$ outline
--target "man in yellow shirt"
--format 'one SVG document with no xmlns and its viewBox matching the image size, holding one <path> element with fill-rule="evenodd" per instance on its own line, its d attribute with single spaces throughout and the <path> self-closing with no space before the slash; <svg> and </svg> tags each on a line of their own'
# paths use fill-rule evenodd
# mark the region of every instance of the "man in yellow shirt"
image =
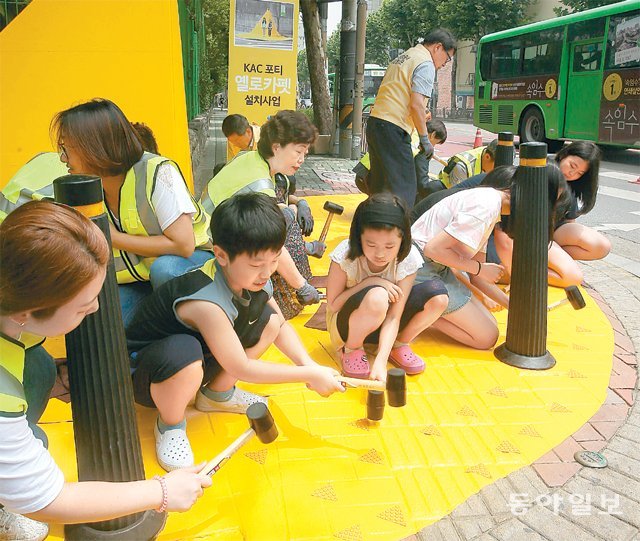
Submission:
<svg viewBox="0 0 640 541">
<path fill-rule="evenodd" d="M 250 124 L 247 118 L 239 114 L 231 114 L 224 118 L 222 125 L 222 131 L 228 141 L 228 160 L 230 160 L 242 151 L 257 149 L 257 143 L 260 137 L 260 127 L 255 124 Z"/>
<path fill-rule="evenodd" d="M 437 29 L 430 32 L 425 38 L 423 43 L 409 49 L 393 60 L 387 69 L 367 125 L 367 138 L 371 162 L 371 173 L 369 177 L 369 187 L 373 193 L 388 191 L 404 198 L 409 207 L 413 206 L 416 196 L 416 173 L 411 146 L 411 133 L 414 128 L 418 131 L 421 146 L 427 155 L 434 151 L 428 136 L 426 124 L 428 103 L 432 93 L 436 70 L 440 69 L 451 60 L 456 50 L 456 40 L 448 30 Z"/>
</svg>

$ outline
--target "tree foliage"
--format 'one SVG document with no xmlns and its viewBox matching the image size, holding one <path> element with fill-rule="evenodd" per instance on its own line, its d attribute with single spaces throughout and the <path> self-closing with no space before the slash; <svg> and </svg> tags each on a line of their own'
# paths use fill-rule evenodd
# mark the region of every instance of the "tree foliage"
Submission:
<svg viewBox="0 0 640 541">
<path fill-rule="evenodd" d="M 572 13 L 579 12 L 598 7 L 617 3 L 621 0 L 559 0 L 563 7 L 554 8 L 555 15 L 562 16 Z"/>
<path fill-rule="evenodd" d="M 449 0 L 438 4 L 437 10 L 441 18 L 440 22 L 442 26 L 447 28 L 455 35 L 458 40 L 469 39 L 477 43 L 481 37 L 487 34 L 523 24 L 527 21 L 526 9 L 536 0 Z"/>
<path fill-rule="evenodd" d="M 212 106 L 214 94 L 225 91 L 227 85 L 228 63 L 229 4 L 228 0 L 202 0 L 202 5 L 205 30 L 205 52 L 200 71 L 200 79 L 199 83 L 200 91 L 200 109 L 205 110 Z"/>
</svg>

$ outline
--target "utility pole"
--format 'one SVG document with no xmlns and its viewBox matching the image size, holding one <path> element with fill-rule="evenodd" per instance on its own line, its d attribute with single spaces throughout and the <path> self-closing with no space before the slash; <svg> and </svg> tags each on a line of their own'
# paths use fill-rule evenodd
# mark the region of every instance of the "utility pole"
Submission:
<svg viewBox="0 0 640 541">
<path fill-rule="evenodd" d="M 355 25 L 356 17 L 356 0 L 342 0 L 342 14 L 340 44 L 341 67 L 340 72 L 339 131 L 340 135 L 339 142 L 339 154 L 341 158 L 350 158 L 352 150 L 352 125 L 354 94 L 356 39 Z"/>
<path fill-rule="evenodd" d="M 358 161 L 361 157 L 362 125 L 362 115 L 364 92 L 364 78 L 365 56 L 367 5 L 366 0 L 357 0 L 357 7 L 356 46 L 355 76 L 352 130 L 351 159 Z"/>
</svg>

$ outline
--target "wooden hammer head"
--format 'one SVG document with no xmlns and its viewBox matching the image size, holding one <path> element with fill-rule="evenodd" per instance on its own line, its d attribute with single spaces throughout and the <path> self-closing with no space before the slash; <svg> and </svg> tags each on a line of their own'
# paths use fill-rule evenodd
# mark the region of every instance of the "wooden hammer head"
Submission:
<svg viewBox="0 0 640 541">
<path fill-rule="evenodd" d="M 344 207 L 335 203 L 328 201 L 326 201 L 323 207 L 324 209 L 330 213 L 340 215 L 344 212 Z"/>
<path fill-rule="evenodd" d="M 586 305 L 585 301 L 578 287 L 576 286 L 570 286 L 565 288 L 565 292 L 570 303 L 575 310 L 579 310 L 585 307 Z"/>
<path fill-rule="evenodd" d="M 393 407 L 401 407 L 406 405 L 406 376 L 405 371 L 399 368 L 393 368 L 388 371 L 386 385 L 388 404 Z"/>
<path fill-rule="evenodd" d="M 278 437 L 278 431 L 273 418 L 265 404 L 260 401 L 249 406 L 246 412 L 251 427 L 255 432 L 261 442 L 267 444 L 272 442 Z"/>
</svg>

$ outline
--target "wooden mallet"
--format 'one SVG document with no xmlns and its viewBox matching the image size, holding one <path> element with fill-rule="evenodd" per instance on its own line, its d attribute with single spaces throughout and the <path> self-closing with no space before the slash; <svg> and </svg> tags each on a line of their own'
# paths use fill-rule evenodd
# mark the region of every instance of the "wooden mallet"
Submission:
<svg viewBox="0 0 640 541">
<path fill-rule="evenodd" d="M 204 466 L 200 472 L 210 476 L 214 475 L 231 456 L 256 435 L 261 442 L 267 444 L 272 442 L 278 437 L 278 431 L 272 416 L 265 404 L 260 402 L 250 405 L 246 412 L 251 428 L 248 429 L 232 443 Z"/>
<path fill-rule="evenodd" d="M 406 405 L 406 375 L 404 370 L 397 368 L 393 368 L 388 371 L 386 385 L 379 381 L 347 377 L 343 376 L 337 376 L 336 379 L 342 383 L 351 387 L 362 388 L 379 393 L 387 392 L 387 402 L 392 407 L 401 407 Z M 376 420 L 369 417 L 370 409 L 369 403 L 371 400 L 371 409 L 379 408 L 379 399 L 377 394 L 373 394 L 373 398 L 368 397 L 367 405 L 369 419 Z M 382 407 L 384 407 L 384 397 L 382 400 Z"/>
<path fill-rule="evenodd" d="M 334 214 L 341 215 L 344 211 L 344 207 L 335 203 L 329 202 L 331 201 L 326 201 L 323 207 L 328 213 L 328 215 L 325 221 L 321 234 L 319 238 L 319 242 L 325 242 L 326 237 Z"/>
<path fill-rule="evenodd" d="M 550 311 L 568 302 L 570 303 L 575 310 L 579 310 L 585 307 L 586 305 L 585 301 L 578 287 L 576 286 L 570 286 L 565 288 L 566 298 L 556 302 L 548 306 L 547 310 Z"/>
</svg>

